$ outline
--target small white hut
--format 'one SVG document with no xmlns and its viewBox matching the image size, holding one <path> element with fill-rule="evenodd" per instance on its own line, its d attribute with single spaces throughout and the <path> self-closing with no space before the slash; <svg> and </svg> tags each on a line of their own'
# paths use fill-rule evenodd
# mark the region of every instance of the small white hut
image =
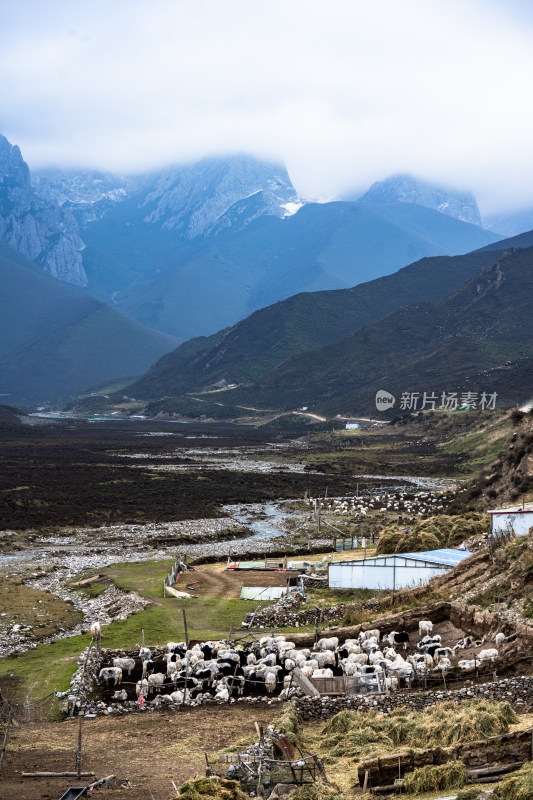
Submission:
<svg viewBox="0 0 533 800">
<path fill-rule="evenodd" d="M 527 503 L 488 511 L 491 518 L 491 535 L 503 534 L 513 534 L 517 536 L 527 535 L 530 529 L 533 525 L 533 503 Z"/>
</svg>

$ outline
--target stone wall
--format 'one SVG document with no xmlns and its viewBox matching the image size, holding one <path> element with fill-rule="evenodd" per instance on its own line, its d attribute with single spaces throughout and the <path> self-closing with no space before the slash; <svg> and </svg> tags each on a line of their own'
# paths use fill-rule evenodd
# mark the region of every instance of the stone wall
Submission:
<svg viewBox="0 0 533 800">
<path fill-rule="evenodd" d="M 268 607 L 260 613 L 256 614 L 247 614 L 244 622 L 243 627 L 247 627 L 248 622 L 253 616 L 253 628 L 261 627 L 268 628 L 298 627 L 310 625 L 314 625 L 317 618 L 317 608 L 299 610 L 292 608 L 281 607 L 277 605 Z M 321 609 L 319 613 L 319 622 L 337 622 L 343 618 L 347 608 L 345 604 Z"/>
<path fill-rule="evenodd" d="M 405 708 L 419 711 L 438 702 L 452 701 L 457 703 L 477 697 L 510 703 L 521 714 L 533 708 L 533 676 L 519 676 L 498 681 L 477 684 L 455 690 L 443 691 L 428 690 L 420 693 L 400 691 L 390 695 L 374 695 L 331 698 L 327 697 L 315 698 L 305 697 L 292 700 L 299 721 L 316 720 L 326 720 L 343 710 L 377 710 L 387 713 L 397 708 Z"/>
</svg>

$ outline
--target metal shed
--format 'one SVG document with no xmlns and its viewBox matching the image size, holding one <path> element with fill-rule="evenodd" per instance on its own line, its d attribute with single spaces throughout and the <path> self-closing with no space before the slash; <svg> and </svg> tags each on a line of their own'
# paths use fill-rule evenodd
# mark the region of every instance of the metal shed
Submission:
<svg viewBox="0 0 533 800">
<path fill-rule="evenodd" d="M 335 562 L 331 563 L 329 569 L 329 587 L 345 589 L 362 588 L 378 590 L 396 590 L 427 584 L 432 577 L 444 574 L 470 555 L 470 551 L 455 549 L 442 549 L 432 551 L 396 554 L 376 556 L 358 560 Z"/>
<path fill-rule="evenodd" d="M 514 506 L 488 511 L 488 513 L 491 517 L 491 534 L 504 534 L 511 533 L 517 536 L 527 535 L 530 529 L 533 525 L 533 503 L 526 503 L 522 505 Z"/>
</svg>

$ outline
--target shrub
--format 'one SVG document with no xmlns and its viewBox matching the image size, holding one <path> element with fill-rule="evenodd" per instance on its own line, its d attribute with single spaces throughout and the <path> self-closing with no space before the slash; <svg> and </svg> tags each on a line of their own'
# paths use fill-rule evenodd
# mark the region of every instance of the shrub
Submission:
<svg viewBox="0 0 533 800">
<path fill-rule="evenodd" d="M 490 523 L 488 515 L 475 512 L 469 512 L 461 515 L 440 515 L 427 518 L 416 523 L 410 532 L 398 526 L 392 526 L 384 530 L 379 538 L 376 553 L 381 554 L 421 551 L 435 549 L 442 547 L 454 547 L 473 536 L 488 532 Z"/>
</svg>

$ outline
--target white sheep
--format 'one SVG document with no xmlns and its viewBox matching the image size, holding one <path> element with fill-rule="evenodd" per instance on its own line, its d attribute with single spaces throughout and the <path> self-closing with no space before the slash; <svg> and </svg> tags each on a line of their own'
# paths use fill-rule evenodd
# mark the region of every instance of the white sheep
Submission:
<svg viewBox="0 0 533 800">
<path fill-rule="evenodd" d="M 167 669 L 166 673 L 168 677 L 172 675 L 178 671 L 179 667 L 176 662 L 171 661 L 167 661 Z"/>
<path fill-rule="evenodd" d="M 333 676 L 333 672 L 332 670 L 328 668 L 323 668 L 325 669 L 318 669 L 313 672 L 311 677 L 314 678 L 332 678 Z"/>
<path fill-rule="evenodd" d="M 348 653 L 353 653 L 357 654 L 363 652 L 361 645 L 359 643 L 355 643 L 351 641 L 346 641 L 343 646 L 338 649 L 344 649 L 348 651 Z"/>
<path fill-rule="evenodd" d="M 275 690 L 277 680 L 276 679 L 276 675 L 272 672 L 267 672 L 265 676 L 265 685 L 268 692 L 271 693 Z"/>
<path fill-rule="evenodd" d="M 323 668 L 327 666 L 327 665 L 336 666 L 335 654 L 332 651 L 326 650 L 325 651 L 314 654 L 314 658 L 318 663 L 319 668 Z"/>
<path fill-rule="evenodd" d="M 135 660 L 132 658 L 124 658 L 121 657 L 113 659 L 113 666 L 119 668 L 129 676 L 135 667 Z"/>
<path fill-rule="evenodd" d="M 178 690 L 173 692 L 169 695 L 172 702 L 178 704 L 182 704 L 184 699 L 184 692 Z"/>
<path fill-rule="evenodd" d="M 220 688 L 219 688 L 215 695 L 215 699 L 221 702 L 228 702 L 229 700 L 229 691 L 228 687 L 222 687 Z"/>
<path fill-rule="evenodd" d="M 95 621 L 90 625 L 90 629 L 91 639 L 96 643 L 99 648 L 101 643 L 102 633 L 101 626 L 99 622 Z"/>
<path fill-rule="evenodd" d="M 361 665 L 356 662 L 348 662 L 343 665 L 343 671 L 346 676 L 352 676 L 361 673 L 361 669 L 362 669 Z"/>
<path fill-rule="evenodd" d="M 148 692 L 155 691 L 160 691 L 163 685 L 165 677 L 164 673 L 153 673 L 147 678 L 148 684 Z"/>
<path fill-rule="evenodd" d="M 316 644 L 314 649 L 323 651 L 326 650 L 334 651 L 338 647 L 339 641 L 338 637 L 328 638 L 320 639 Z"/>
<path fill-rule="evenodd" d="M 498 650 L 494 648 L 490 648 L 485 650 L 481 650 L 477 657 L 479 661 L 486 661 L 484 660 L 494 661 L 498 656 Z"/>
<path fill-rule="evenodd" d="M 428 635 L 431 634 L 433 627 L 432 621 L 426 620 L 419 620 L 419 632 L 420 636 Z"/>
<path fill-rule="evenodd" d="M 506 641 L 506 637 L 504 633 L 500 632 L 501 633 L 497 633 L 494 640 L 496 647 L 501 647 L 504 643 Z"/>
</svg>

